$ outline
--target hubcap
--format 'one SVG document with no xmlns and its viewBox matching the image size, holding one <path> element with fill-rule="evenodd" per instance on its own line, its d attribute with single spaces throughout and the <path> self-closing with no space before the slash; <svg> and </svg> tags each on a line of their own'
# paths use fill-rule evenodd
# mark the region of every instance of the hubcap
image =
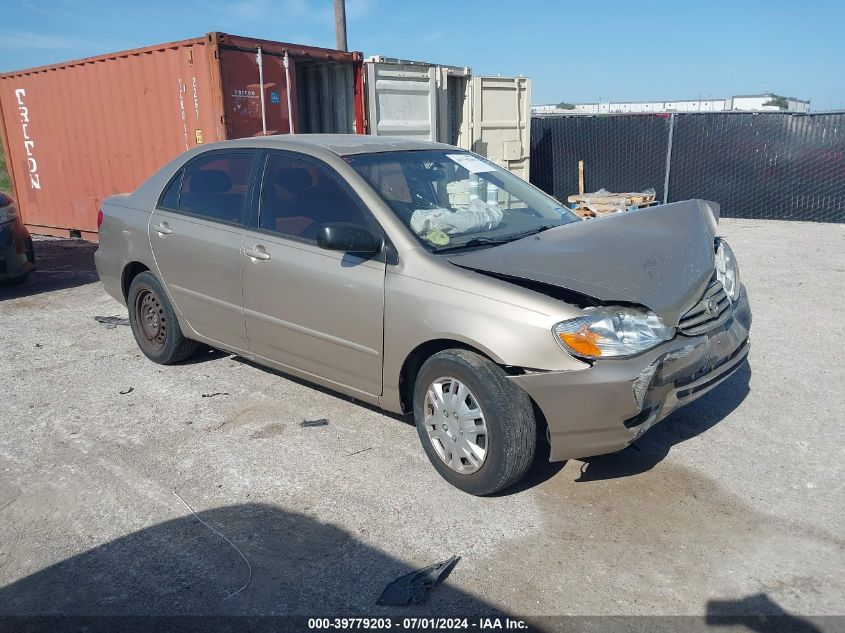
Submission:
<svg viewBox="0 0 845 633">
<path fill-rule="evenodd" d="M 477 471 L 484 463 L 488 447 L 486 423 L 481 408 L 473 395 L 465 385 L 453 377 L 442 377 L 432 382 L 426 393 L 424 407 L 424 424 L 431 443 L 441 460 L 455 471 L 464 474 L 470 474 Z"/>
<path fill-rule="evenodd" d="M 138 326 L 139 332 L 150 348 L 154 350 L 159 350 L 164 346 L 166 339 L 167 325 L 162 305 L 156 293 L 150 289 L 145 288 L 138 293 L 135 302 L 135 320 Z"/>
</svg>

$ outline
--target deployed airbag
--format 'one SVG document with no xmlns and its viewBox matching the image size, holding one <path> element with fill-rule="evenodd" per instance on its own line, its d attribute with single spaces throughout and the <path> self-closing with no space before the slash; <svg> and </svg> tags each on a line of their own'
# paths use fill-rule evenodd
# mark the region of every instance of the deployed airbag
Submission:
<svg viewBox="0 0 845 633">
<path fill-rule="evenodd" d="M 472 199 L 467 206 L 454 210 L 446 208 L 422 209 L 415 210 L 411 217 L 410 224 L 413 231 L 422 236 L 429 232 L 438 230 L 448 234 L 456 234 L 489 230 L 499 225 L 503 218 L 503 212 L 499 204 L 489 204 L 477 199 Z"/>
</svg>

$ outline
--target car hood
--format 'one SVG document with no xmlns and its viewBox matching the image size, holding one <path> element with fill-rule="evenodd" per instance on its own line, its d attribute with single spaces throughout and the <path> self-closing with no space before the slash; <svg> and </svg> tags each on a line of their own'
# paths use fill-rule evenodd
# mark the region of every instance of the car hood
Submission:
<svg viewBox="0 0 845 633">
<path fill-rule="evenodd" d="M 543 283 L 584 294 L 602 302 L 623 302 L 640 304 L 654 311 L 669 325 L 676 326 L 682 314 L 701 297 L 714 271 L 714 245 L 719 209 L 718 204 L 701 200 L 688 200 L 569 224 L 503 245 L 449 256 L 451 263 L 468 269 Z"/>
</svg>

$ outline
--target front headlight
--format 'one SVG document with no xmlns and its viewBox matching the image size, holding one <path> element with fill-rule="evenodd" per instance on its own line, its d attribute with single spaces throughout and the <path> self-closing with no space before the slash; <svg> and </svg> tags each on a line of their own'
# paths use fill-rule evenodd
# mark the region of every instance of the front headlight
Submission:
<svg viewBox="0 0 845 633">
<path fill-rule="evenodd" d="M 666 325 L 659 316 L 652 312 L 641 309 L 625 307 L 600 307 L 583 309 L 586 315 L 558 323 L 553 329 L 555 337 L 564 349 L 578 356 L 590 358 L 608 358 L 632 356 L 643 352 L 673 338 L 676 329 Z"/>
<path fill-rule="evenodd" d="M 717 279 L 721 282 L 726 292 L 733 302 L 739 298 L 740 292 L 740 278 L 738 265 L 734 253 L 726 241 L 718 238 L 717 242 L 715 259 Z"/>
</svg>

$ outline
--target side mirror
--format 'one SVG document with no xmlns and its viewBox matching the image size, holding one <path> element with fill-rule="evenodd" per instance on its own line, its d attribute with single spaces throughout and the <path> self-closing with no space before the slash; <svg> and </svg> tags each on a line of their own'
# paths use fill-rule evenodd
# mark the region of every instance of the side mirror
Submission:
<svg viewBox="0 0 845 633">
<path fill-rule="evenodd" d="M 365 228 L 358 225 L 346 223 L 327 223 L 321 225 L 317 231 L 316 240 L 319 247 L 327 250 L 340 251 L 358 254 L 372 255 L 380 252 L 383 246 L 383 238 L 375 235 Z"/>
</svg>

